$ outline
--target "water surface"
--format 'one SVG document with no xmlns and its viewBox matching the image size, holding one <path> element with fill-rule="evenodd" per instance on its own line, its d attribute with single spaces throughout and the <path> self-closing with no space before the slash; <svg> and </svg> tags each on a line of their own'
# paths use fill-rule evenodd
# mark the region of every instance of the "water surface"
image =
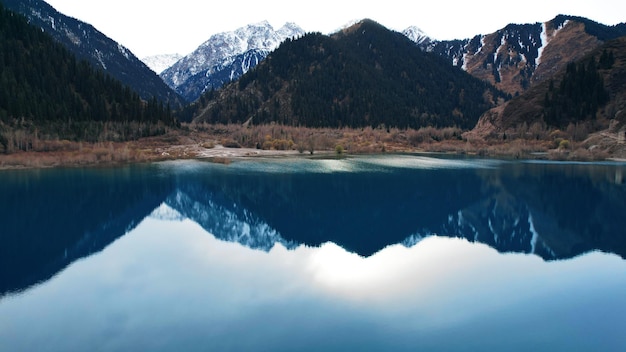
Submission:
<svg viewBox="0 0 626 352">
<path fill-rule="evenodd" d="M 338 159 L 254 160 L 222 165 L 187 161 L 104 169 L 65 169 L 0 172 L 0 339 L 0 351 L 238 350 L 538 350 L 618 351 L 626 349 L 622 331 L 626 323 L 626 186 L 623 179 L 624 163 L 582 164 L 456 159 L 415 156 L 373 156 Z"/>
</svg>

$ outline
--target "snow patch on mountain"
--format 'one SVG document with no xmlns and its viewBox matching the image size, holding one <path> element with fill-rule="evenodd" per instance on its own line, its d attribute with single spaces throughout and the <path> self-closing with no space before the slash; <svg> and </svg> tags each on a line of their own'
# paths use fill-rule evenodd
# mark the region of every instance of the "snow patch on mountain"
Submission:
<svg viewBox="0 0 626 352">
<path fill-rule="evenodd" d="M 544 23 L 542 23 L 542 31 L 540 36 L 541 40 L 541 45 L 538 49 L 538 55 L 535 64 L 536 68 L 541 63 L 541 59 L 543 52 L 543 51 L 546 46 L 548 41 L 547 30 L 547 25 L 544 21 Z"/>
<path fill-rule="evenodd" d="M 177 53 L 173 54 L 163 54 L 146 57 L 142 59 L 145 64 L 156 73 L 159 74 L 180 60 L 183 56 Z"/>
<path fill-rule="evenodd" d="M 559 31 L 565 27 L 569 22 L 569 20 L 565 20 L 559 27 L 552 31 L 552 33 L 548 33 L 547 26 L 548 23 L 542 23 L 542 31 L 540 37 L 541 41 L 541 45 L 538 49 L 538 56 L 535 62 L 537 68 L 541 62 L 542 55 L 545 48 L 549 43 L 552 38 L 556 37 Z"/>
<path fill-rule="evenodd" d="M 118 50 L 125 58 L 130 60 L 131 58 L 131 54 L 129 50 L 125 47 L 122 45 L 118 43 Z"/>
</svg>

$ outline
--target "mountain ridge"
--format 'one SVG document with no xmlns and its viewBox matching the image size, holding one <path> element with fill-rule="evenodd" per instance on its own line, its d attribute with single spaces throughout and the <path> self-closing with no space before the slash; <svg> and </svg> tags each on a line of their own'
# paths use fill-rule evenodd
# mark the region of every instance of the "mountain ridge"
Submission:
<svg viewBox="0 0 626 352">
<path fill-rule="evenodd" d="M 437 56 L 422 51 L 401 33 L 390 30 L 371 20 L 366 20 L 327 37 L 319 33 L 310 33 L 295 40 L 287 40 L 258 66 L 234 83 L 215 93 L 218 97 L 208 104 L 196 104 L 196 120 L 216 122 L 244 122 L 249 120 L 256 124 L 273 122 L 314 127 L 365 126 L 377 126 L 381 125 L 418 128 L 425 125 L 446 126 L 456 125 L 468 128 L 474 124 L 481 111 L 503 95 L 459 69 L 451 67 Z M 212 96 L 201 99 L 211 100 Z"/>
<path fill-rule="evenodd" d="M 510 24 L 492 33 L 479 35 L 466 39 L 443 41 L 419 39 L 418 45 L 423 50 L 440 55 L 453 65 L 462 68 L 479 79 L 488 81 L 500 89 L 514 96 L 521 94 L 534 84 L 549 78 L 571 61 L 576 61 L 608 40 L 626 35 L 626 23 L 610 26 L 604 25 L 583 17 L 563 15 L 558 15 L 552 20 L 527 24 Z"/>
<path fill-rule="evenodd" d="M 514 96 L 522 93 L 534 84 L 550 77 L 568 62 L 575 60 L 604 41 L 626 33 L 626 24 L 607 26 L 582 17 L 563 15 L 559 15 L 550 21 L 525 24 L 510 24 L 490 34 L 476 35 L 468 39 L 440 41 L 431 38 L 417 26 L 409 26 L 402 33 L 418 45 L 422 50 L 435 53 L 443 57 L 454 66 L 459 67 L 478 78 L 489 82 L 498 88 Z M 199 93 L 218 88 L 232 79 L 237 78 L 248 71 L 232 63 L 242 61 L 243 52 L 234 55 L 214 53 L 209 64 L 202 60 L 209 57 L 201 45 L 192 56 L 201 57 L 193 59 L 205 66 L 201 70 L 188 62 L 177 67 L 171 67 L 162 76 L 169 86 L 174 88 L 190 102 L 199 98 Z M 361 21 L 352 21 L 330 34 L 338 33 Z M 255 27 L 269 26 L 265 21 L 247 26 Z M 216 37 L 239 31 L 246 27 L 242 27 L 236 31 L 217 34 Z M 255 61 L 262 61 L 266 55 L 257 55 Z M 210 39 L 202 45 L 207 46 L 215 40 Z M 185 82 L 178 86 L 178 76 Z M 271 52 L 273 47 L 260 50 Z"/>
</svg>

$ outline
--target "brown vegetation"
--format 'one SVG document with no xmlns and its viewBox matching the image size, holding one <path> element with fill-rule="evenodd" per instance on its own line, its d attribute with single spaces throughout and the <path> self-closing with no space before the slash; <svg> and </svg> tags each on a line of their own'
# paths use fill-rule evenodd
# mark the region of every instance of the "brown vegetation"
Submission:
<svg viewBox="0 0 626 352">
<path fill-rule="evenodd" d="M 521 158 L 548 158 L 558 160 L 598 160 L 610 157 L 626 158 L 626 145 L 617 143 L 617 137 L 608 132 L 589 134 L 585 126 L 571 125 L 565 131 L 550 129 L 538 123 L 528 126 L 523 124 L 504 133 L 486 138 L 455 128 L 436 129 L 429 127 L 416 130 L 381 127 L 331 129 L 323 128 L 319 129 L 276 125 L 253 126 L 208 124 L 185 124 L 179 129 L 173 129 L 163 136 L 149 137 L 127 142 L 101 142 L 91 143 L 62 140 L 46 140 L 33 143 L 28 151 L 20 150 L 0 155 L 0 169 L 15 168 L 36 168 L 66 166 L 104 165 L 127 163 L 149 162 L 174 159 L 202 159 L 213 162 L 228 164 L 232 158 L 243 157 L 325 153 L 329 154 L 400 153 L 435 152 L 478 155 L 488 157 Z"/>
</svg>

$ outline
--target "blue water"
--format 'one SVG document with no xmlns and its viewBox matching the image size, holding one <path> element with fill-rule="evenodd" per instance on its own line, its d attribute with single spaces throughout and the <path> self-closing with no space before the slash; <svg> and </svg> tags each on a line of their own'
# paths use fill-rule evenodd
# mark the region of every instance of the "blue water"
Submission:
<svg viewBox="0 0 626 352">
<path fill-rule="evenodd" d="M 337 159 L 285 159 L 239 161 L 227 165 L 182 161 L 112 168 L 2 171 L 0 179 L 0 351 L 78 351 L 349 350 L 401 350 L 626 351 L 623 335 L 626 317 L 626 165 L 618 163 L 575 164 L 410 156 L 366 156 Z"/>
</svg>

